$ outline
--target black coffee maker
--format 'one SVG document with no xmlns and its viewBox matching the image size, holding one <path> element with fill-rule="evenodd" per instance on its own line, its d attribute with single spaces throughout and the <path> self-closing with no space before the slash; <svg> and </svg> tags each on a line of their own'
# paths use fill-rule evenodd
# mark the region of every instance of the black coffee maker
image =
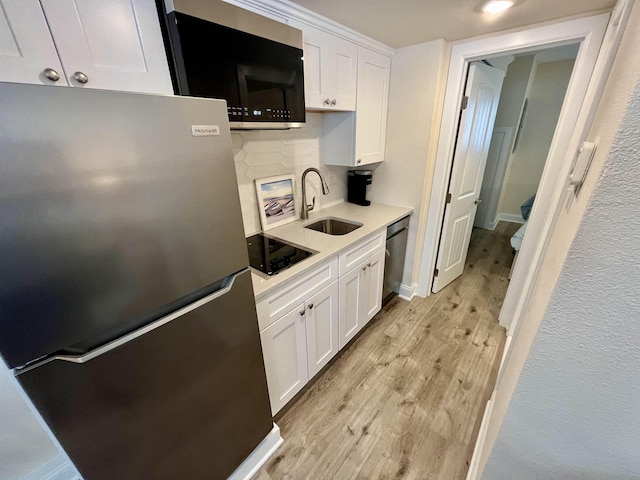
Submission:
<svg viewBox="0 0 640 480">
<path fill-rule="evenodd" d="M 348 173 L 348 197 L 347 195 L 348 202 L 364 206 L 369 206 L 371 202 L 366 200 L 367 186 L 372 184 L 372 171 L 368 170 L 350 170 Z"/>
</svg>

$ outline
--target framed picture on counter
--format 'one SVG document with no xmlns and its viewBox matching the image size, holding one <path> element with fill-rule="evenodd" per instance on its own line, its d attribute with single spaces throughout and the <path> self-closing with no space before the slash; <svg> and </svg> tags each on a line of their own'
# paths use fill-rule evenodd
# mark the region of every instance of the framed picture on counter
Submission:
<svg viewBox="0 0 640 480">
<path fill-rule="evenodd" d="M 297 209 L 295 203 L 295 175 L 281 175 L 279 176 L 271 177 L 255 180 L 256 189 L 262 229 L 264 231 L 277 227 L 296 220 L 297 216 Z"/>
</svg>

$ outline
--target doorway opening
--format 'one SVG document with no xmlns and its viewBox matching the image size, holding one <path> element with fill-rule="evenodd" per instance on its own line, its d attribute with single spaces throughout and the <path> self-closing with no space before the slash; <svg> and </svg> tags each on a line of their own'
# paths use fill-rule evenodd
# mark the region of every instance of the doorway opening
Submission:
<svg viewBox="0 0 640 480">
<path fill-rule="evenodd" d="M 527 52 L 483 59 L 469 64 L 465 87 L 465 95 L 460 113 L 439 245 L 432 287 L 434 294 L 463 274 L 470 242 L 486 236 L 479 229 L 494 231 L 493 240 L 510 251 L 504 254 L 514 264 L 522 244 L 528 219 L 533 205 L 555 132 L 580 45 L 576 43 Z M 503 297 L 495 300 L 502 303 Z"/>
<path fill-rule="evenodd" d="M 475 61 L 509 55 L 517 55 L 552 47 L 574 44 L 580 45 L 574 68 L 540 183 L 536 199 L 527 228 L 527 237 L 523 243 L 499 316 L 500 324 L 506 327 L 509 335 L 518 330 L 548 247 L 548 242 L 562 206 L 576 153 L 584 135 L 584 127 L 592 116 L 592 103 L 599 91 L 599 78 L 605 74 L 599 70 L 594 75 L 594 70 L 609 18 L 608 13 L 504 34 L 457 44 L 452 47 L 445 87 L 444 101 L 439 122 L 440 127 L 432 169 L 433 181 L 425 199 L 428 205 L 424 215 L 431 220 L 426 222 L 419 280 L 415 293 L 427 297 L 431 292 L 441 231 L 443 214 L 448 190 L 459 116 L 465 89 L 465 80 L 470 64 Z M 592 84 L 592 75 L 598 76 Z"/>
</svg>

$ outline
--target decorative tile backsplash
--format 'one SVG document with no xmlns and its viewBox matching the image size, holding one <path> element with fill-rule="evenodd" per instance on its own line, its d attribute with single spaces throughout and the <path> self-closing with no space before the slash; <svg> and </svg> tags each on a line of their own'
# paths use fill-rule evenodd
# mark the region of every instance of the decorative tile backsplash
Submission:
<svg viewBox="0 0 640 480">
<path fill-rule="evenodd" d="M 307 167 L 315 167 L 321 170 L 329 186 L 330 191 L 329 195 L 322 195 L 319 177 L 314 172 L 307 175 L 307 202 L 311 203 L 312 197 L 316 196 L 316 208 L 346 201 L 347 167 L 325 166 L 321 161 L 322 113 L 308 113 L 305 128 L 282 131 L 233 131 L 232 135 L 235 163 L 241 202 L 245 233 L 250 235 L 261 230 L 254 180 L 261 178 L 285 174 L 295 174 L 296 205 L 301 206 L 301 175 Z"/>
</svg>

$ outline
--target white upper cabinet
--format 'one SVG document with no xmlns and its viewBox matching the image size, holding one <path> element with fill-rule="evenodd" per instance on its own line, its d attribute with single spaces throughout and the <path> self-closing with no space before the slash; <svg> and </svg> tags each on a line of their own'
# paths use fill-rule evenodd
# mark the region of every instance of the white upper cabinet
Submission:
<svg viewBox="0 0 640 480">
<path fill-rule="evenodd" d="M 357 90 L 358 88 L 356 130 L 355 165 L 362 165 L 384 161 L 388 99 L 391 59 L 385 56 L 361 47 L 359 51 Z"/>
<path fill-rule="evenodd" d="M 324 117 L 324 132 L 322 140 L 323 152 L 323 163 L 330 165 L 361 166 L 384 161 L 391 58 L 363 47 L 359 47 L 358 57 L 356 113 L 342 113 L 338 112 Z"/>
<path fill-rule="evenodd" d="M 64 72 L 50 34 L 39 0 L 0 0 L 0 81 L 22 83 L 58 85 L 67 85 Z"/>
<path fill-rule="evenodd" d="M 172 94 L 173 90 L 156 7 L 154 0 L 41 0 L 48 24 L 70 85 L 104 89 L 166 94 Z"/>
<path fill-rule="evenodd" d="M 172 94 L 173 90 L 156 7 L 154 0 L 0 0 L 0 81 L 58 85 L 149 93 Z"/>
<path fill-rule="evenodd" d="M 303 31 L 304 53 L 305 99 L 306 108 L 312 110 L 343 111 L 354 111 L 356 107 L 356 94 L 358 46 L 348 41 L 313 27 L 292 20 L 291 25 Z"/>
</svg>

